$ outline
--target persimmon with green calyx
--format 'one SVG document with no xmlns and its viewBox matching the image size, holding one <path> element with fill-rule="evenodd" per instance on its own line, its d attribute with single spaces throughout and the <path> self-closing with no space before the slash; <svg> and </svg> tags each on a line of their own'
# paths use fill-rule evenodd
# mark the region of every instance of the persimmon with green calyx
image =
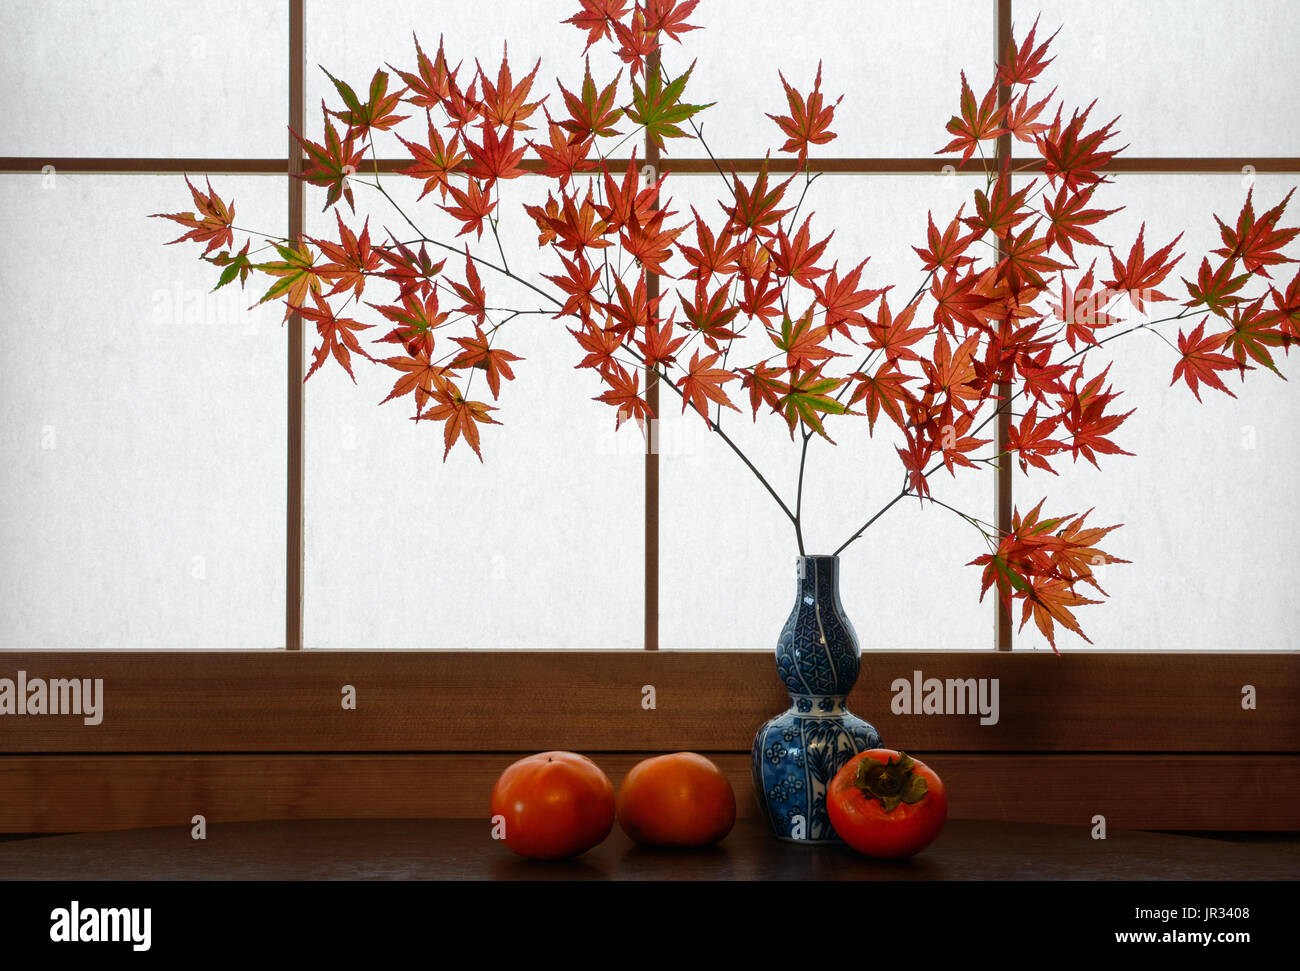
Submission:
<svg viewBox="0 0 1300 971">
<path fill-rule="evenodd" d="M 617 817 L 622 830 L 635 842 L 653 846 L 686 848 L 707 846 L 719 842 L 731 831 L 736 815 L 736 803 L 732 785 L 714 762 L 696 753 L 680 752 L 646 759 L 634 766 L 620 785 L 617 803 Z"/>
<path fill-rule="evenodd" d="M 589 758 L 572 752 L 550 751 L 529 756 L 510 765 L 499 778 L 491 793 L 490 808 L 494 826 L 504 824 L 503 840 L 508 848 L 522 856 L 534 859 L 557 859 L 579 855 L 603 841 L 612 830 L 615 817 L 615 798 L 613 786 L 606 774 Z"/>
<path fill-rule="evenodd" d="M 826 803 L 830 821 L 837 834 L 850 846 L 863 854 L 882 859 L 898 859 L 912 856 L 930 844 L 942 829 L 947 815 L 947 797 L 943 783 L 934 770 L 902 752 L 885 749 L 873 749 L 858 754 L 842 767 L 832 780 L 827 792 Z"/>
</svg>

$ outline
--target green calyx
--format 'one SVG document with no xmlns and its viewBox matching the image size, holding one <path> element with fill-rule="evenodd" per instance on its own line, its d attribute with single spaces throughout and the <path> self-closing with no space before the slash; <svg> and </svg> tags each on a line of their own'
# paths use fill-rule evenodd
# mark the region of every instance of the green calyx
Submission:
<svg viewBox="0 0 1300 971">
<path fill-rule="evenodd" d="M 915 760 L 900 751 L 898 759 L 888 758 L 883 762 L 868 757 L 858 763 L 854 785 L 869 799 L 877 799 L 886 813 L 891 812 L 900 803 L 915 804 L 923 799 L 927 791 L 926 779 L 914 773 Z"/>
</svg>

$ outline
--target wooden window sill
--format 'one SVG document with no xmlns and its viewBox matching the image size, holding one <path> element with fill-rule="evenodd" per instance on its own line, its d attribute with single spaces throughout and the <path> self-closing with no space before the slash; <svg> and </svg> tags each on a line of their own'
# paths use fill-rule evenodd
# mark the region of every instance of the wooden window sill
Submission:
<svg viewBox="0 0 1300 971">
<path fill-rule="evenodd" d="M 1089 827 L 962 820 L 951 820 L 937 842 L 911 861 L 889 862 L 869 860 L 842 846 L 798 846 L 772 840 L 758 820 L 744 818 L 718 847 L 695 851 L 663 851 L 634 846 L 617 828 L 600 846 L 571 861 L 524 861 L 490 838 L 488 822 L 483 819 L 311 820 L 227 824 L 209 827 L 206 841 L 194 841 L 187 826 L 44 837 L 0 843 L 0 870 L 11 880 L 611 880 L 1238 880 L 1293 880 L 1300 877 L 1300 836 L 1261 844 L 1139 831 L 1111 831 L 1105 840 L 1092 840 Z"/>
</svg>

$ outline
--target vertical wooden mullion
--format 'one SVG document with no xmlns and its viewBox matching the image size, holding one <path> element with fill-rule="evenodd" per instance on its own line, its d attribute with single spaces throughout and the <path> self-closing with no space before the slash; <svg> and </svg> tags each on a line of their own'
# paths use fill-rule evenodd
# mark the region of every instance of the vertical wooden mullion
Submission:
<svg viewBox="0 0 1300 971">
<path fill-rule="evenodd" d="M 287 378 L 287 485 L 286 508 L 286 608 L 285 647 L 290 651 L 301 650 L 303 643 L 303 415 L 304 345 L 302 317 L 294 311 L 288 319 Z M 305 75 L 304 0 L 289 0 L 288 123 L 293 132 L 303 132 L 305 112 Z M 304 193 L 302 180 L 296 177 L 302 173 L 302 153 L 291 133 L 288 137 L 288 175 L 287 179 L 288 237 L 296 243 L 303 234 Z"/>
<path fill-rule="evenodd" d="M 996 473 L 996 523 L 1001 535 L 1009 533 L 1012 523 L 1013 498 L 1012 463 L 1006 454 L 1010 437 L 1010 408 L 999 414 L 995 424 L 995 450 L 1001 458 Z M 995 650 L 1000 651 L 1012 651 L 1013 620 L 1009 610 L 1000 597 L 994 597 L 995 623 Z M 996 0 L 995 61 L 1002 57 L 1011 38 L 1012 0 Z M 997 164 L 1011 157 L 1012 149 L 1010 134 L 1004 134 L 997 139 L 995 156 Z M 1012 390 L 1010 382 L 999 382 L 998 395 L 1001 401 L 1008 400 Z M 998 103 L 1005 106 L 1010 96 L 1009 87 L 998 84 Z M 999 243 L 998 256 L 1002 257 L 1002 249 Z"/>
<path fill-rule="evenodd" d="M 645 505 L 644 510 L 644 649 L 657 652 L 659 646 L 659 486 L 660 482 L 659 451 L 659 386 L 653 368 L 646 367 L 645 372 L 646 398 L 652 417 L 647 423 L 644 474 Z M 652 171 L 651 179 L 657 179 L 660 160 L 660 149 L 647 132 L 645 147 L 645 158 Z M 652 307 L 659 294 L 660 283 L 658 274 L 647 272 L 647 300 Z M 646 71 L 657 73 L 660 69 L 660 55 L 657 49 L 647 57 Z M 657 197 L 653 206 L 658 209 Z"/>
</svg>

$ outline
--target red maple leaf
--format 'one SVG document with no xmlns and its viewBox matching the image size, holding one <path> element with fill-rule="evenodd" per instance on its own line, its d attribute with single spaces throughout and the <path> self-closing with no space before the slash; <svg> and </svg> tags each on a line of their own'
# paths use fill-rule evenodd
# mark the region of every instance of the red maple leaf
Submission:
<svg viewBox="0 0 1300 971">
<path fill-rule="evenodd" d="M 1032 616 L 1038 629 L 1047 639 L 1051 647 L 1056 650 L 1054 639 L 1054 621 L 1091 643 L 1090 639 L 1083 632 L 1070 608 L 1102 602 L 1075 593 L 1072 585 L 1069 581 L 1041 576 L 1033 576 L 1030 581 L 1030 590 L 1023 599 L 1023 610 L 1019 630 L 1023 629 L 1025 622 Z"/>
<path fill-rule="evenodd" d="M 1265 296 L 1261 296 L 1248 305 L 1233 306 L 1230 324 L 1232 329 L 1225 335 L 1224 349 L 1230 349 L 1242 375 L 1248 367 L 1247 357 L 1266 367 L 1285 380 L 1276 366 L 1269 348 L 1289 345 L 1289 337 L 1274 325 L 1271 316 L 1261 311 Z"/>
<path fill-rule="evenodd" d="M 576 205 L 576 196 L 567 192 L 562 192 L 563 204 L 559 218 L 547 217 L 546 222 L 556 236 L 555 245 L 562 249 L 576 253 L 588 248 L 602 249 L 613 245 L 612 241 L 602 238 L 610 227 L 602 220 L 597 220 L 598 212 L 590 185 L 581 206 Z"/>
<path fill-rule="evenodd" d="M 835 109 L 843 99 L 843 94 L 832 104 L 826 106 L 820 88 L 823 64 L 819 61 L 813 89 L 806 99 L 791 86 L 780 72 L 778 73 L 786 93 L 790 114 L 779 116 L 768 113 L 767 117 L 774 121 L 787 136 L 787 140 L 779 150 L 797 154 L 800 164 L 806 160 L 809 146 L 826 144 L 838 136 L 828 128 L 833 119 Z"/>
<path fill-rule="evenodd" d="M 612 327 L 597 327 L 586 321 L 581 330 L 568 329 L 587 354 L 574 368 L 592 368 L 603 374 L 608 373 L 617 363 L 613 355 L 622 347 L 621 337 Z"/>
<path fill-rule="evenodd" d="M 1097 171 L 1112 160 L 1122 149 L 1102 149 L 1102 145 L 1116 134 L 1112 129 L 1118 117 L 1102 128 L 1085 133 L 1083 127 L 1095 101 L 1080 113 L 1077 109 L 1063 130 L 1060 126 L 1060 112 L 1050 127 L 1036 138 L 1036 143 L 1044 161 L 1043 172 L 1053 184 L 1059 179 L 1067 190 L 1076 191 L 1081 185 L 1089 185 L 1104 181 Z"/>
<path fill-rule="evenodd" d="M 1056 428 L 1061 424 L 1062 418 L 1058 415 L 1040 421 L 1037 416 L 1038 401 L 1035 401 L 1023 416 L 1019 424 L 1010 424 L 1007 442 L 1008 450 L 1017 454 L 1022 472 L 1026 472 L 1030 464 L 1056 475 L 1056 471 L 1048 463 L 1047 458 L 1058 453 L 1067 447 L 1065 443 L 1051 437 Z"/>
<path fill-rule="evenodd" d="M 936 228 L 931 212 L 927 212 L 928 222 L 927 236 L 928 248 L 912 247 L 922 260 L 922 269 L 927 272 L 943 269 L 959 269 L 962 265 L 974 262 L 974 258 L 961 255 L 979 236 L 979 232 L 972 232 L 964 236 L 959 235 L 963 221 L 961 214 L 964 204 L 941 235 Z"/>
<path fill-rule="evenodd" d="M 656 326 L 653 321 L 648 322 L 645 330 L 644 339 L 639 339 L 635 342 L 642 354 L 645 364 L 650 367 L 665 366 L 675 363 L 675 354 L 687 340 L 686 336 L 674 337 L 674 315 L 670 315 L 669 319 L 661 326 Z"/>
<path fill-rule="evenodd" d="M 825 322 L 833 331 L 844 322 L 858 326 L 865 324 L 866 319 L 862 311 L 892 287 L 859 289 L 860 277 L 867 262 L 865 258 L 841 280 L 837 274 L 837 264 L 833 265 L 823 285 L 812 284 L 818 302 L 825 310 Z"/>
<path fill-rule="evenodd" d="M 437 389 L 432 395 L 435 404 L 416 419 L 444 421 L 445 461 L 451 448 L 462 436 L 482 462 L 478 424 L 501 424 L 487 413 L 495 408 L 481 401 L 467 401 L 450 385 L 448 390 Z"/>
<path fill-rule="evenodd" d="M 431 395 L 437 390 L 448 390 L 447 367 L 430 363 L 430 346 L 420 346 L 406 356 L 389 358 L 378 362 L 403 372 L 381 404 L 414 392 L 417 414 L 421 412 Z"/>
<path fill-rule="evenodd" d="M 1119 395 L 1108 387 L 1103 387 L 1110 365 L 1087 382 L 1082 390 L 1077 390 L 1077 382 L 1083 371 L 1082 362 L 1076 370 L 1067 393 L 1062 396 L 1062 409 L 1063 427 L 1073 436 L 1070 446 L 1074 461 L 1081 454 L 1095 467 L 1099 467 L 1095 454 L 1131 454 L 1112 442 L 1108 438 L 1133 412 L 1107 414 L 1106 409 Z"/>
<path fill-rule="evenodd" d="M 1252 201 L 1253 189 L 1252 185 L 1239 216 L 1235 230 L 1228 227 L 1216 216 L 1225 246 L 1213 252 L 1226 258 L 1241 258 L 1248 273 L 1257 273 L 1269 279 L 1268 266 L 1297 261 L 1282 256 L 1279 250 L 1290 243 L 1300 232 L 1300 228 L 1276 229 L 1277 224 L 1295 190 L 1291 190 L 1281 202 L 1256 220 L 1254 215 Z"/>
<path fill-rule="evenodd" d="M 954 116 L 946 125 L 948 132 L 957 137 L 935 154 L 942 154 L 957 150 L 962 151 L 962 163 L 966 162 L 976 151 L 981 141 L 997 138 L 1004 130 L 999 126 L 1007 106 L 998 106 L 998 84 L 994 82 L 982 100 L 977 104 L 963 70 L 961 78 L 960 116 Z"/>
<path fill-rule="evenodd" d="M 716 237 L 692 206 L 692 213 L 698 248 L 678 244 L 679 251 L 691 267 L 681 279 L 704 281 L 716 274 L 724 278 L 738 271 L 738 260 L 742 247 L 736 241 L 736 236 L 725 227 Z"/>
<path fill-rule="evenodd" d="M 1017 101 L 1009 102 L 1003 122 L 1004 131 L 1010 134 L 1018 141 L 1029 143 L 1035 143 L 1037 137 L 1051 127 L 1045 122 L 1036 121 L 1056 93 L 1055 88 L 1049 94 L 1040 100 L 1031 104 L 1027 92 L 1022 94 Z"/>
<path fill-rule="evenodd" d="M 414 164 L 398 171 L 398 174 L 426 180 L 419 200 L 436 188 L 440 191 L 441 198 L 445 200 L 449 185 L 448 178 L 463 160 L 465 155 L 459 149 L 459 136 L 454 135 L 449 143 L 445 142 L 434 126 L 430 117 L 428 121 L 428 146 L 409 141 L 397 134 L 398 139 L 405 145 L 414 160 Z"/>
<path fill-rule="evenodd" d="M 580 172 L 595 169 L 595 162 L 587 158 L 593 143 L 589 140 L 572 141 L 566 137 L 564 130 L 561 126 L 550 120 L 548 115 L 549 146 L 528 142 L 544 165 L 540 173 L 548 177 L 558 179 L 561 189 L 565 188 L 572 177 Z"/>
<path fill-rule="evenodd" d="M 406 100 L 413 105 L 428 110 L 437 108 L 450 97 L 450 83 L 459 69 L 449 70 L 443 47 L 443 39 L 440 34 L 438 52 L 432 62 L 424 53 L 416 36 L 417 72 L 404 72 L 389 65 L 403 80 L 408 90 Z"/>
<path fill-rule="evenodd" d="M 1086 209 L 1096 186 L 1072 194 L 1063 185 L 1054 200 L 1046 198 L 1044 203 L 1049 225 L 1046 236 L 1047 245 L 1058 245 L 1064 254 L 1074 260 L 1073 243 L 1077 242 L 1085 245 L 1102 246 L 1101 241 L 1085 226 L 1097 223 L 1108 216 L 1120 211 L 1123 207 L 1110 210 Z"/>
<path fill-rule="evenodd" d="M 751 368 L 740 368 L 742 387 L 749 390 L 753 416 L 755 420 L 760 406 L 766 404 L 775 412 L 779 412 L 781 399 L 787 395 L 790 390 L 790 384 L 781 378 L 786 374 L 786 368 L 775 368 L 764 362 L 760 362 Z"/>
<path fill-rule="evenodd" d="M 471 177 L 485 180 L 484 188 L 490 188 L 497 179 L 506 180 L 517 178 L 525 173 L 519 166 L 527 147 L 514 148 L 514 129 L 508 129 L 504 139 L 499 139 L 493 126 L 484 121 L 480 127 L 482 134 L 481 144 L 465 135 L 465 148 L 471 159 L 463 167 L 464 172 Z"/>
<path fill-rule="evenodd" d="M 659 189 L 667 175 L 663 175 L 652 185 L 640 190 L 640 174 L 636 164 L 636 156 L 633 152 L 621 183 L 615 183 L 607 166 L 602 163 L 605 202 L 596 202 L 596 210 L 609 229 L 620 229 L 633 220 L 645 220 L 654 209 Z"/>
<path fill-rule="evenodd" d="M 355 209 L 352 191 L 347 179 L 357 172 L 364 159 L 364 146 L 356 149 L 354 133 L 349 129 L 345 139 L 341 139 L 322 100 L 321 108 L 324 117 L 325 137 L 324 144 L 318 144 L 307 139 L 295 132 L 290 132 L 308 155 L 309 163 L 299 177 L 311 184 L 327 188 L 326 202 L 323 211 L 336 203 L 341 196 L 348 201 L 350 208 Z"/>
<path fill-rule="evenodd" d="M 191 192 L 197 212 L 166 214 L 153 214 L 150 218 L 165 218 L 189 227 L 189 232 L 174 240 L 170 241 L 167 245 L 189 240 L 207 243 L 205 254 L 224 247 L 233 247 L 233 236 L 232 227 L 234 216 L 233 200 L 229 205 L 220 199 L 212 188 L 209 178 L 207 183 L 208 194 L 201 193 L 185 175 L 185 181 Z"/>
<path fill-rule="evenodd" d="M 387 131 L 409 116 L 394 114 L 401 102 L 405 88 L 389 94 L 387 90 L 388 74 L 380 69 L 376 71 L 371 80 L 367 102 L 361 102 L 351 87 L 322 68 L 333 84 L 345 103 L 346 110 L 329 112 L 346 124 L 349 139 L 354 136 L 369 137 L 372 130 Z"/>
<path fill-rule="evenodd" d="M 675 213 L 664 208 L 654 211 L 644 223 L 634 217 L 625 226 L 620 235 L 620 241 L 625 252 L 632 256 L 649 273 L 664 274 L 663 262 L 672 256 L 672 246 L 676 238 L 686 229 L 685 225 L 665 230 L 663 226 L 664 220 Z"/>
<path fill-rule="evenodd" d="M 834 233 L 815 243 L 811 242 L 810 225 L 812 214 L 808 215 L 792 240 L 786 233 L 784 227 L 778 227 L 776 239 L 777 250 L 773 255 L 773 262 L 780 275 L 793 280 L 806 288 L 811 289 L 813 280 L 826 274 L 827 270 L 816 267 L 816 262 L 823 254 Z"/>
<path fill-rule="evenodd" d="M 1204 336 L 1204 326 L 1207 318 L 1203 318 L 1189 336 L 1180 329 L 1178 337 L 1178 347 L 1181 357 L 1174 368 L 1171 387 L 1181 376 L 1200 402 L 1199 385 L 1202 382 L 1231 396 L 1236 397 L 1223 383 L 1215 371 L 1235 369 L 1239 364 L 1232 358 L 1217 352 L 1225 343 L 1229 335 L 1221 333 Z"/>
<path fill-rule="evenodd" d="M 709 401 L 740 411 L 731 401 L 723 389 L 723 385 L 737 379 L 737 375 L 726 369 L 714 367 L 721 354 L 714 352 L 701 360 L 698 349 L 693 354 L 685 375 L 680 378 L 678 385 L 682 395 L 682 412 L 689 403 L 708 422 Z"/>
<path fill-rule="evenodd" d="M 374 360 L 361 346 L 356 332 L 371 326 L 349 318 L 338 318 L 323 297 L 313 290 L 311 295 L 317 307 L 313 308 L 297 305 L 292 308 L 304 318 L 315 322 L 322 343 L 314 351 L 313 363 L 304 380 L 311 377 L 331 354 L 356 383 L 350 361 L 350 352 L 355 352 L 368 359 Z"/>
<path fill-rule="evenodd" d="M 788 314 L 783 317 L 780 333 L 769 333 L 774 344 L 786 354 L 786 367 L 794 372 L 813 370 L 830 358 L 843 355 L 833 351 L 824 344 L 832 332 L 827 324 L 813 325 L 815 306 L 810 306 L 806 312 L 795 321 Z"/>
<path fill-rule="evenodd" d="M 870 338 L 866 345 L 872 349 L 884 350 L 886 363 L 901 360 L 921 361 L 921 356 L 910 348 L 930 333 L 930 327 L 910 328 L 920 301 L 913 302 L 906 307 L 894 318 L 891 314 L 886 297 L 882 300 L 877 321 L 865 321 Z"/>
<path fill-rule="evenodd" d="M 353 288 L 354 296 L 360 296 L 365 284 L 366 276 L 375 274 L 381 262 L 380 254 L 372 249 L 368 228 L 368 217 L 359 237 L 342 223 L 341 216 L 336 209 L 336 217 L 339 233 L 339 243 L 328 240 L 312 238 L 311 242 L 315 244 L 330 262 L 318 266 L 315 273 L 323 279 L 335 281 L 333 286 L 325 296 L 331 296 L 349 288 Z"/>
<path fill-rule="evenodd" d="M 1275 306 L 1265 315 L 1266 323 L 1278 326 L 1287 345 L 1300 340 L 1300 271 L 1298 271 L 1284 293 L 1275 287 L 1270 287 L 1269 293 Z"/>
<path fill-rule="evenodd" d="M 630 292 L 622 279 L 616 280 L 615 295 L 618 301 L 604 304 L 604 308 L 613 321 L 617 321 L 616 329 L 621 339 L 629 338 L 639 329 L 644 330 L 650 318 L 658 313 L 659 305 L 663 298 L 662 294 L 652 299 L 648 299 L 647 278 L 645 272 L 640 272 L 634 290 Z"/>
<path fill-rule="evenodd" d="M 1010 36 L 1004 56 L 997 66 L 997 78 L 1003 84 L 1009 86 L 1020 84 L 1029 85 L 1056 58 L 1043 58 L 1060 29 L 1035 49 L 1034 42 L 1039 18 L 1036 17 L 1033 26 L 1018 49 L 1015 41 L 1014 30 Z"/>
<path fill-rule="evenodd" d="M 433 344 L 432 333 L 449 319 L 449 313 L 440 311 L 438 293 L 432 288 L 425 297 L 418 296 L 414 292 L 402 295 L 402 306 L 368 304 L 397 326 L 387 339 L 406 344 L 410 353 L 412 344 L 432 349 Z M 416 338 L 426 338 L 417 342 Z"/>
<path fill-rule="evenodd" d="M 924 469 L 933 456 L 933 447 L 924 443 L 919 435 L 914 435 L 910 428 L 904 427 L 903 431 L 907 445 L 906 449 L 895 446 L 907 472 L 909 490 L 920 498 L 929 497 L 930 491 Z"/>
<path fill-rule="evenodd" d="M 486 295 L 474 262 L 466 248 L 465 276 L 466 282 L 462 284 L 452 280 L 447 281 L 455 293 L 465 302 L 455 310 L 465 313 L 473 317 L 477 325 L 481 326 L 486 320 Z"/>
<path fill-rule="evenodd" d="M 376 253 L 392 268 L 384 272 L 384 278 L 399 284 L 401 299 L 418 291 L 423 296 L 427 296 L 434 286 L 433 280 L 441 272 L 446 260 L 433 261 L 423 242 L 417 254 L 405 244 L 399 243 L 391 247 L 377 248 Z"/>
<path fill-rule="evenodd" d="M 702 279 L 697 282 L 693 301 L 688 300 L 685 295 L 680 296 L 681 305 L 692 327 L 704 335 L 706 344 L 713 350 L 718 350 L 720 341 L 729 341 L 738 335 L 728 327 L 741 311 L 741 306 L 728 306 L 728 288 L 724 286 L 718 289 L 710 297 L 706 281 Z"/>
<path fill-rule="evenodd" d="M 774 231 L 771 227 L 790 211 L 777 209 L 786 189 L 794 178 L 793 174 L 786 181 L 768 189 L 768 161 L 764 160 L 756 177 L 753 187 L 748 189 L 733 172 L 733 183 L 734 205 L 728 208 L 724 203 L 719 203 L 730 219 L 729 230 L 736 232 L 748 230 L 758 237 L 773 237 Z"/>
<path fill-rule="evenodd" d="M 1056 320 L 1066 324 L 1066 340 L 1073 351 L 1077 342 L 1094 345 L 1099 343 L 1094 333 L 1096 329 L 1107 327 L 1117 322 L 1117 318 L 1106 313 L 1106 305 L 1111 295 L 1108 291 L 1096 289 L 1094 279 L 1095 260 L 1075 287 L 1071 288 L 1062 273 L 1060 281 L 1061 285 L 1060 303 L 1049 303 Z"/>
<path fill-rule="evenodd" d="M 648 404 L 638 393 L 639 381 L 639 369 L 630 371 L 614 360 L 610 366 L 600 371 L 602 379 L 610 388 L 594 399 L 616 407 L 616 430 L 627 420 L 634 419 L 640 422 L 653 417 Z"/>
<path fill-rule="evenodd" d="M 524 123 L 525 119 L 531 116 L 544 99 L 529 104 L 526 100 L 540 65 L 540 58 L 531 72 L 514 85 L 508 61 L 508 45 L 505 45 L 496 83 L 490 80 L 476 62 L 480 81 L 484 91 L 480 111 L 483 118 L 493 126 L 506 128 L 511 131 L 528 130 L 532 127 Z"/>
<path fill-rule="evenodd" d="M 1169 254 L 1181 238 L 1182 233 L 1149 257 L 1145 257 L 1144 240 L 1145 223 L 1143 223 L 1126 262 L 1122 264 L 1110 249 L 1114 279 L 1103 282 L 1107 288 L 1126 293 L 1136 310 L 1143 312 L 1147 302 L 1166 301 L 1174 299 L 1153 288 L 1162 282 L 1181 259 L 1183 254 L 1179 254 L 1170 259 Z"/>
<path fill-rule="evenodd" d="M 594 44 L 603 39 L 611 39 L 613 27 L 630 9 L 625 0 L 579 0 L 582 10 L 562 22 L 570 24 L 588 32 L 586 49 L 590 49 Z"/>
<path fill-rule="evenodd" d="M 1186 302 L 1183 306 L 1192 307 L 1203 305 L 1212 312 L 1226 318 L 1228 310 L 1243 299 L 1238 293 L 1250 279 L 1251 274 L 1246 272 L 1233 276 L 1235 260 L 1227 259 L 1216 270 L 1212 270 L 1207 257 L 1203 260 L 1198 272 L 1197 283 L 1183 280 L 1192 299 Z"/>
<path fill-rule="evenodd" d="M 621 60 L 630 65 L 630 74 L 633 76 L 645 70 L 645 60 L 659 48 L 657 33 L 648 27 L 642 10 L 639 5 L 633 12 L 630 23 L 625 24 L 620 21 L 614 21 L 611 25 L 616 38 L 621 45 L 617 53 Z"/>
<path fill-rule="evenodd" d="M 475 231 L 481 239 L 485 221 L 497 204 L 491 200 L 490 193 L 483 192 L 477 179 L 471 178 L 467 180 L 467 190 L 462 190 L 452 185 L 447 188 L 456 204 L 452 206 L 444 205 L 438 207 L 462 222 L 462 227 L 457 236 Z"/>
<path fill-rule="evenodd" d="M 865 402 L 870 431 L 874 431 L 874 423 L 882 409 L 901 429 L 906 423 L 904 409 L 915 401 L 905 384 L 914 378 L 903 373 L 894 361 L 888 359 L 872 373 L 854 372 L 850 377 L 858 382 L 849 401 L 850 407 L 860 402 Z"/>
<path fill-rule="evenodd" d="M 691 15 L 700 0 L 642 0 L 647 30 L 652 31 L 661 31 L 674 40 L 680 43 L 680 34 L 700 28 L 695 25 L 686 24 L 686 18 Z"/>
<path fill-rule="evenodd" d="M 486 372 L 488 384 L 494 399 L 498 399 L 501 379 L 514 380 L 514 375 L 510 366 L 511 362 L 522 360 L 519 356 L 500 348 L 492 347 L 490 338 L 484 334 L 481 328 L 476 327 L 474 337 L 452 337 L 453 341 L 461 346 L 463 351 L 452 363 L 452 367 L 474 367 Z"/>
<path fill-rule="evenodd" d="M 545 278 L 559 286 L 567 295 L 566 300 L 556 317 L 572 314 L 585 321 L 590 317 L 591 312 L 596 305 L 595 291 L 600 282 L 601 271 L 599 266 L 592 267 L 582 253 L 578 254 L 576 260 L 570 260 L 561 253 L 560 257 L 566 269 L 566 276 L 544 274 Z"/>
</svg>

